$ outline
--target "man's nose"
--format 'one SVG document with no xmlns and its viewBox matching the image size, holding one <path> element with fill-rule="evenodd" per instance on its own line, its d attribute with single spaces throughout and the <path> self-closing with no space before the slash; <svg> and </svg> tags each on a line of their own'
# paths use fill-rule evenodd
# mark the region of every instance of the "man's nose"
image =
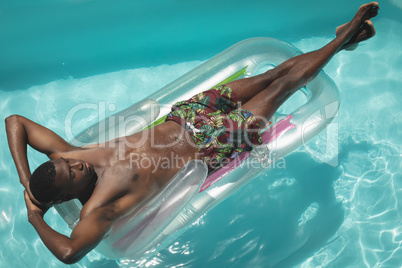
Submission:
<svg viewBox="0 0 402 268">
<path fill-rule="evenodd" d="M 71 167 L 77 169 L 82 170 L 83 168 L 83 162 L 81 161 L 74 161 L 71 165 Z"/>
</svg>

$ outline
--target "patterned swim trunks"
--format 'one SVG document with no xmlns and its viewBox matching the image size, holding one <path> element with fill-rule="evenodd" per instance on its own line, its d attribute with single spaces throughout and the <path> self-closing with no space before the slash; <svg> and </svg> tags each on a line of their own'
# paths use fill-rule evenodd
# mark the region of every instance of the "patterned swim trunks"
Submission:
<svg viewBox="0 0 402 268">
<path fill-rule="evenodd" d="M 222 166 L 235 158 L 244 151 L 251 150 L 252 145 L 257 145 L 262 143 L 255 117 L 252 113 L 244 109 L 239 108 L 237 97 L 228 86 L 217 86 L 207 91 L 198 94 L 186 101 L 181 101 L 174 104 L 171 111 L 167 116 L 166 121 L 173 120 L 185 128 L 189 132 L 210 172 Z"/>
</svg>

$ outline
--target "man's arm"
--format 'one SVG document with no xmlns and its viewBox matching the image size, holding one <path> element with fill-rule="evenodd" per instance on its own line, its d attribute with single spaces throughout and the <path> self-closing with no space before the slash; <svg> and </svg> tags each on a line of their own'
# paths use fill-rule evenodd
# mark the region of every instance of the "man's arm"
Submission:
<svg viewBox="0 0 402 268">
<path fill-rule="evenodd" d="M 52 131 L 24 117 L 17 115 L 13 115 L 6 118 L 5 122 L 6 124 L 6 130 L 10 151 L 14 160 L 21 183 L 29 192 L 29 179 L 31 175 L 27 158 L 27 145 L 29 144 L 33 148 L 40 152 L 46 154 L 51 159 L 57 155 L 57 153 L 70 151 L 76 149 L 75 147 L 71 145 L 55 133 Z"/>
<path fill-rule="evenodd" d="M 25 190 L 25 200 L 28 212 L 28 219 L 35 229 L 43 242 L 50 251 L 61 261 L 67 264 L 78 262 L 81 259 L 89 252 L 99 244 L 112 225 L 113 221 L 109 216 L 108 218 L 107 208 L 99 208 L 82 219 L 80 221 L 74 229 L 69 237 L 63 235 L 55 231 L 47 225 L 43 218 L 45 212 L 33 204 Z"/>
</svg>

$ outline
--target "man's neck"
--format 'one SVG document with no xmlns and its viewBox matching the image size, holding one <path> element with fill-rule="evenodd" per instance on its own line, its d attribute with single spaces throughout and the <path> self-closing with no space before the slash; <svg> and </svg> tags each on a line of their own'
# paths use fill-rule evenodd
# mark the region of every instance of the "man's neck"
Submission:
<svg viewBox="0 0 402 268">
<path fill-rule="evenodd" d="M 95 188 L 98 181 L 98 178 L 96 173 L 94 173 L 93 178 L 90 185 L 87 188 L 83 194 L 78 198 L 82 205 L 83 205 L 89 200 L 93 193 Z"/>
</svg>

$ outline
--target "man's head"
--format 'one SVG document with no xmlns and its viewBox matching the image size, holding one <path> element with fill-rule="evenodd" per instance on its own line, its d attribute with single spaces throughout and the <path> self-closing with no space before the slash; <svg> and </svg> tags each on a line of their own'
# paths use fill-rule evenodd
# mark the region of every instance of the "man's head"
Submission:
<svg viewBox="0 0 402 268">
<path fill-rule="evenodd" d="M 43 205 L 50 205 L 70 200 L 74 198 L 78 198 L 83 195 L 89 190 L 89 186 L 93 185 L 96 175 L 92 165 L 80 160 L 59 158 L 54 160 L 48 161 L 39 166 L 33 173 L 30 179 L 30 185 L 29 183 L 30 190 L 34 198 Z"/>
<path fill-rule="evenodd" d="M 59 195 L 60 190 L 56 188 L 55 183 L 55 178 L 56 174 L 54 162 L 48 161 L 38 167 L 33 173 L 30 179 L 29 187 L 31 192 L 35 199 L 41 203 L 45 204 L 50 202 L 56 200 Z"/>
</svg>

